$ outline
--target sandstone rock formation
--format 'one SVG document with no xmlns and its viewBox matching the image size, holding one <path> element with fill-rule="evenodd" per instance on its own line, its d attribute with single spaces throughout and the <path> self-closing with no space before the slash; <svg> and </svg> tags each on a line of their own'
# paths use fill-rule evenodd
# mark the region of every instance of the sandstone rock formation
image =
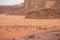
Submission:
<svg viewBox="0 0 60 40">
<path fill-rule="evenodd" d="M 60 8 L 60 0 L 25 0 L 24 4 L 24 8 L 26 11 L 31 10 L 38 10 L 46 8 Z"/>
<path fill-rule="evenodd" d="M 22 5 L 14 6 L 5 6 L 1 7 L 0 5 L 0 14 L 3 14 L 1 13 L 6 14 L 4 13 L 9 14 L 17 14 L 18 15 L 23 14 L 27 14 L 27 12 L 35 10 L 47 9 L 46 8 L 56 9 L 60 10 L 60 0 L 25 0 L 22 7 L 20 6 Z"/>
<path fill-rule="evenodd" d="M 25 18 L 32 19 L 56 19 L 54 18 L 59 19 L 60 17 L 60 11 L 56 9 L 46 8 L 48 9 L 44 9 L 35 11 L 28 12 L 26 16 L 25 17 Z"/>
</svg>

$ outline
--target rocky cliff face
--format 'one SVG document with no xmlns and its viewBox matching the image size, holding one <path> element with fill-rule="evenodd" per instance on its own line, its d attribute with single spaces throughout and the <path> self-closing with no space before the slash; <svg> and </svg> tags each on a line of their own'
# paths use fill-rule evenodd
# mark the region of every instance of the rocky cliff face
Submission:
<svg viewBox="0 0 60 40">
<path fill-rule="evenodd" d="M 44 18 L 59 18 L 60 16 L 60 11 L 59 13 L 60 9 L 60 0 L 25 0 L 24 5 L 25 11 L 27 14 L 25 18 L 33 18 L 31 19 L 36 18 L 36 19 L 39 18 L 37 19 Z M 53 9 L 54 9 L 54 10 L 53 11 Z M 43 11 L 40 11 L 41 10 Z"/>
<path fill-rule="evenodd" d="M 25 10 L 39 10 L 37 9 L 41 10 L 39 9 L 50 8 L 59 8 L 60 6 L 60 0 L 25 0 L 24 5 Z"/>
<path fill-rule="evenodd" d="M 26 14 L 28 12 L 35 10 L 35 11 L 38 10 L 49 8 L 53 9 L 57 9 L 60 10 L 60 0 L 25 0 L 23 4 L 23 7 L 18 6 L 20 7 L 16 6 L 18 7 L 15 6 L 11 7 L 3 6 L 3 9 L 0 5 L 0 14 L 3 14 L 1 13 L 6 14 L 4 13 L 9 14 L 18 14 L 16 15 L 22 14 Z M 13 9 L 13 13 L 12 11 Z M 5 7 L 6 7 L 6 8 L 5 9 Z M 6 12 L 6 10 L 7 10 L 7 11 Z M 8 12 L 8 10 L 9 10 L 9 11 Z"/>
</svg>

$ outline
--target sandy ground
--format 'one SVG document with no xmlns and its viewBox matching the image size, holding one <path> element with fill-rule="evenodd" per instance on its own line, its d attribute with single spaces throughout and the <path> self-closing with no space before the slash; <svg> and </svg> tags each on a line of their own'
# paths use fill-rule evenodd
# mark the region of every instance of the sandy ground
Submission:
<svg viewBox="0 0 60 40">
<path fill-rule="evenodd" d="M 60 29 L 60 19 L 24 19 L 25 16 L 21 16 L 13 15 L 7 15 L 3 14 L 1 15 L 0 16 L 0 40 L 3 40 L 9 38 L 7 39 L 12 38 L 19 37 L 23 36 L 34 33 L 40 32 L 40 31 L 43 32 L 43 30 L 38 30 L 38 31 L 34 29 L 37 29 L 35 28 L 29 28 L 28 26 L 28 29 L 24 29 L 22 28 L 18 30 L 18 27 L 17 29 L 15 28 L 10 28 L 13 26 L 19 25 L 17 26 L 21 25 L 19 26 L 25 26 L 25 25 L 34 27 L 37 26 L 35 27 L 42 26 L 43 26 L 51 28 L 54 26 L 55 26 L 55 27 Z"/>
</svg>

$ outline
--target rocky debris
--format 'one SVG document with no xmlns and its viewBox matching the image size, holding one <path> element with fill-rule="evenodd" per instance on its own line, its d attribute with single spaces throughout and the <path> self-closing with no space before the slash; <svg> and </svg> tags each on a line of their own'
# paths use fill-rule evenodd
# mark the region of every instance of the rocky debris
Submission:
<svg viewBox="0 0 60 40">
<path fill-rule="evenodd" d="M 28 12 L 26 16 L 25 17 L 25 18 L 30 19 L 60 19 L 60 10 L 48 8 L 46 9 L 45 9 L 34 11 Z"/>
<path fill-rule="evenodd" d="M 56 26 L 51 26 L 50 28 L 46 26 L 43 26 L 43 25 L 32 26 L 32 25 L 9 25 L 9 26 L 2 26 L 0 25 L 0 29 L 3 29 L 6 30 L 7 32 L 12 32 L 12 31 L 20 31 L 20 30 L 33 30 L 33 32 L 38 31 L 38 30 L 48 31 L 48 30 L 51 31 L 51 30 L 56 30 L 56 29 L 59 29 L 59 27 Z M 34 29 L 34 30 L 33 29 Z"/>
</svg>

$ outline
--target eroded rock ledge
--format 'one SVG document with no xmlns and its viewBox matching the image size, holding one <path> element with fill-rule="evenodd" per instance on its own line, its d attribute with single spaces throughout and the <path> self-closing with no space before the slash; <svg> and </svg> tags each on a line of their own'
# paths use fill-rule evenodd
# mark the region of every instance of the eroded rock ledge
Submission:
<svg viewBox="0 0 60 40">
<path fill-rule="evenodd" d="M 25 18 L 30 19 L 60 19 L 60 10 L 48 8 L 46 9 L 45 9 L 34 11 L 28 12 L 26 16 L 25 17 Z"/>
</svg>

